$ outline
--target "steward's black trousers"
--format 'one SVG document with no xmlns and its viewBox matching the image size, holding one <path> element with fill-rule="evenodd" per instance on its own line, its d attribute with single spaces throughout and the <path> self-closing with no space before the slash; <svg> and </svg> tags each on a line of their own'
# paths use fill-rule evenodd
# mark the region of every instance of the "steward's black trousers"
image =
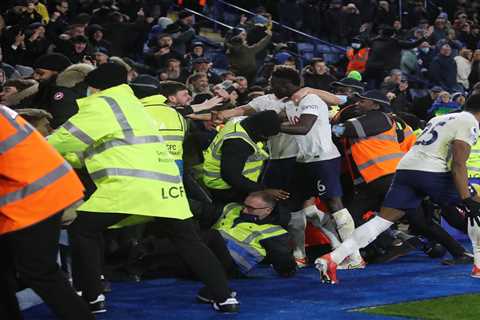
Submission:
<svg viewBox="0 0 480 320">
<path fill-rule="evenodd" d="M 86 320 L 95 319 L 84 300 L 77 295 L 62 273 L 57 263 L 58 245 L 61 219 L 61 214 L 57 214 L 49 218 L 27 228 L 0 237 L 0 248 L 2 255 L 2 261 L 0 265 L 0 319 L 11 320 L 22 319 L 15 294 L 16 290 L 15 273 L 17 272 L 22 282 L 28 287 L 34 290 L 52 310 L 58 319 L 73 320 Z"/>
<path fill-rule="evenodd" d="M 72 272 L 75 284 L 85 298 L 89 301 L 93 301 L 102 293 L 103 289 L 100 278 L 101 277 L 103 260 L 101 246 L 102 232 L 112 225 L 130 216 L 126 214 L 79 212 L 77 219 L 71 224 L 68 231 L 72 254 Z M 193 218 L 183 220 L 168 218 L 158 218 L 148 224 L 153 224 L 171 240 L 181 257 L 200 280 L 205 284 L 215 300 L 221 302 L 230 297 L 230 291 L 225 273 L 219 261 L 211 251 L 202 241 L 196 231 Z"/>
</svg>

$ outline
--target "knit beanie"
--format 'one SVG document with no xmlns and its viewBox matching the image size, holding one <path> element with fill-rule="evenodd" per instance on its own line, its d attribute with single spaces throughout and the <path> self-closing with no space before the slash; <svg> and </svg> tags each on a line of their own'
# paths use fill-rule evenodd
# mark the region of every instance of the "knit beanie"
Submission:
<svg viewBox="0 0 480 320">
<path fill-rule="evenodd" d="M 59 53 L 51 53 L 49 54 L 45 54 L 41 56 L 35 61 L 33 65 L 34 69 L 44 69 L 53 71 L 60 72 L 64 70 L 73 63 L 64 55 Z"/>
<path fill-rule="evenodd" d="M 140 99 L 151 96 L 160 94 L 160 90 L 161 86 L 160 82 L 154 77 L 149 75 L 140 75 L 130 83 L 130 86 L 133 90 L 136 97 Z"/>
<path fill-rule="evenodd" d="M 86 76 L 85 81 L 88 85 L 92 87 L 100 90 L 104 90 L 122 84 L 127 83 L 127 73 L 126 69 L 122 66 L 116 63 L 106 63 L 101 65 L 97 68 L 92 71 Z"/>
</svg>

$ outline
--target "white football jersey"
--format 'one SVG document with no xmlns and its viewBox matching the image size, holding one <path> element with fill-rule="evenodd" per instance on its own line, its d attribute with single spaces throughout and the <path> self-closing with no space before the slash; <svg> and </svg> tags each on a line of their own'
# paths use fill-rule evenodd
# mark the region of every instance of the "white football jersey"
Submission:
<svg viewBox="0 0 480 320">
<path fill-rule="evenodd" d="M 296 157 L 298 151 L 298 147 L 294 137 L 283 133 L 280 133 L 272 137 L 270 137 L 267 144 L 270 152 L 270 159 L 284 159 L 289 158 Z M 248 105 L 256 111 L 259 112 L 269 110 L 273 110 L 278 113 L 279 113 L 285 110 L 285 102 L 279 99 L 273 94 L 269 94 L 262 96 L 258 97 L 249 102 Z"/>
<path fill-rule="evenodd" d="M 439 116 L 430 120 L 415 144 L 402 159 L 399 163 L 397 169 L 425 171 L 432 172 L 447 172 L 451 171 L 449 163 L 451 159 L 451 144 L 453 140 L 460 140 L 472 146 L 476 143 L 479 132 L 479 124 L 475 117 L 469 112 L 461 112 Z"/>
<path fill-rule="evenodd" d="M 308 114 L 318 116 L 311 130 L 305 135 L 293 135 L 298 143 L 299 151 L 297 158 L 297 162 L 314 162 L 333 159 L 341 156 L 332 139 L 331 126 L 329 120 L 329 112 L 327 104 L 319 97 L 313 94 L 309 94 L 304 97 L 297 106 L 289 100 L 286 105 L 286 113 L 290 123 L 294 124 L 298 123 L 302 114 Z"/>
</svg>

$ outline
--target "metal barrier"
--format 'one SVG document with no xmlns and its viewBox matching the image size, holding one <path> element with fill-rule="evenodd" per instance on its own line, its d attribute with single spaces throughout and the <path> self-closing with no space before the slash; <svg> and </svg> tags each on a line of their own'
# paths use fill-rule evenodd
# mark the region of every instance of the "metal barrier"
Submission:
<svg viewBox="0 0 480 320">
<path fill-rule="evenodd" d="M 218 20 L 207 16 L 203 14 L 187 8 L 183 8 L 183 10 L 191 13 L 197 16 L 199 16 L 215 24 L 215 25 L 219 25 L 225 28 L 230 30 L 235 28 L 222 22 Z"/>
<path fill-rule="evenodd" d="M 323 56 L 327 63 L 333 63 L 339 60 L 346 52 L 346 48 L 321 39 L 274 20 L 272 20 L 272 24 L 277 27 L 295 34 L 306 41 L 298 41 L 298 55 L 301 58 L 300 63 L 302 65 L 310 60 L 315 56 Z M 216 0 L 213 8 L 213 15 L 215 16 L 215 20 L 223 20 L 226 15 L 228 16 L 228 12 L 221 9 L 222 5 L 233 10 L 233 11 L 250 16 L 256 16 L 257 14 L 248 10 L 222 0 Z"/>
<path fill-rule="evenodd" d="M 273 24 L 302 36 L 313 41 L 332 47 L 344 52 L 347 50 L 343 47 L 326 41 L 314 36 L 308 34 L 296 29 L 289 26 L 283 24 L 274 20 L 271 20 Z M 216 1 L 236 10 L 247 14 L 252 16 L 256 16 L 257 14 L 248 10 L 245 9 L 232 4 L 226 1 L 220 0 L 216 0 Z"/>
</svg>

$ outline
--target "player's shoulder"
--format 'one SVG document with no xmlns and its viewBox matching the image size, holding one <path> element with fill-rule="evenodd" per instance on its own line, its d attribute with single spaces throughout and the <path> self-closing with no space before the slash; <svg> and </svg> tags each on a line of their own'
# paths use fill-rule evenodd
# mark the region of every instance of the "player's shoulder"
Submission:
<svg viewBox="0 0 480 320">
<path fill-rule="evenodd" d="M 310 104 L 325 104 L 325 102 L 318 96 L 314 94 L 306 94 L 302 99 L 299 104 L 301 105 Z"/>
<path fill-rule="evenodd" d="M 432 118 L 432 120 L 441 121 L 454 121 L 452 122 L 459 121 L 471 121 L 475 119 L 473 115 L 472 114 L 468 112 L 462 111 L 463 112 L 451 113 L 439 116 Z"/>
<path fill-rule="evenodd" d="M 276 99 L 275 95 L 271 94 L 265 94 L 254 98 L 254 99 L 251 100 L 253 101 L 271 101 L 276 100 Z"/>
<path fill-rule="evenodd" d="M 281 101 L 272 94 L 265 94 L 267 95 L 260 96 L 253 99 L 249 102 L 248 101 L 248 105 L 254 108 L 258 108 L 275 107 L 282 105 L 282 101 Z"/>
<path fill-rule="evenodd" d="M 475 125 L 479 123 L 478 122 L 474 116 L 474 115 L 469 112 L 464 111 L 456 114 L 457 116 L 457 121 L 461 121 L 466 123 L 470 123 Z"/>
<path fill-rule="evenodd" d="M 299 103 L 299 107 L 303 110 L 309 109 L 316 110 L 320 110 L 323 108 L 327 108 L 328 110 L 328 107 L 324 101 L 319 97 L 317 95 L 311 94 L 307 94 Z"/>
</svg>

